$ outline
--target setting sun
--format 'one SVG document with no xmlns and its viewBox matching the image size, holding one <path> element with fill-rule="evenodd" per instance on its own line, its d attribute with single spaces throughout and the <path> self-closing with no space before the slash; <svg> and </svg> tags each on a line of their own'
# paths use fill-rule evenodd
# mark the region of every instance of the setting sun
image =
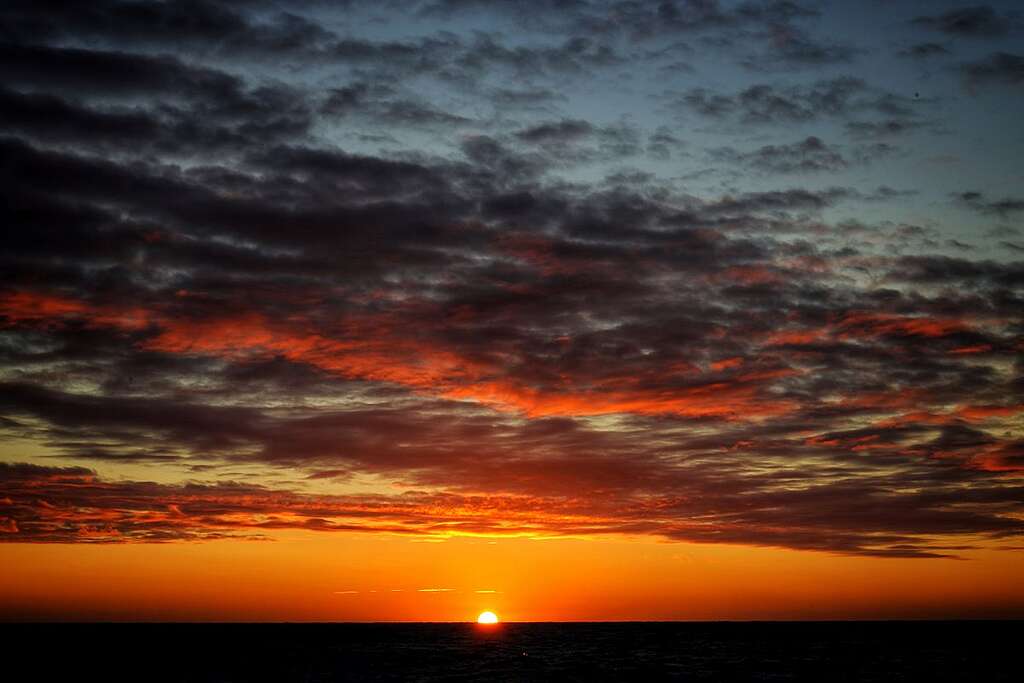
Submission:
<svg viewBox="0 0 1024 683">
<path fill-rule="evenodd" d="M 494 624 L 498 623 L 498 619 L 495 613 L 490 611 L 486 611 L 481 613 L 478 617 L 477 622 L 479 624 Z"/>
</svg>

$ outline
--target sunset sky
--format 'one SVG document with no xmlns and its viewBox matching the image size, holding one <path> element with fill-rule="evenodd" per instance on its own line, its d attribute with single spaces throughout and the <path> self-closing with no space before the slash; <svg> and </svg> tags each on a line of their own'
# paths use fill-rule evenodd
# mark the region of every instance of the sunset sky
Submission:
<svg viewBox="0 0 1024 683">
<path fill-rule="evenodd" d="M 506 620 L 571 620 L 1024 617 L 1024 15 L 1017 1 L 977 5 L 935 1 L 348 0 L 344 2 L 247 0 L 5 1 L 0 12 L 0 620 L 473 620 L 486 609 Z"/>
</svg>

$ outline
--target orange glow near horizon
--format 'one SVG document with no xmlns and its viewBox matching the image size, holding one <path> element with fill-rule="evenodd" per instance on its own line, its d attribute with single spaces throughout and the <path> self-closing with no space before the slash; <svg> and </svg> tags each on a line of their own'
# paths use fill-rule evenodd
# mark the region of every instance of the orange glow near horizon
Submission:
<svg viewBox="0 0 1024 683">
<path fill-rule="evenodd" d="M 297 531 L 278 534 L 274 542 L 218 541 L 203 543 L 106 545 L 6 544 L 0 570 L 0 612 L 13 619 L 147 621 L 351 621 L 465 622 L 467 615 L 491 610 L 507 621 L 738 620 L 983 617 L 1024 616 L 1024 587 L 1017 579 L 1024 568 L 1021 553 L 970 552 L 969 561 L 871 558 L 736 546 L 657 542 L 650 539 L 551 540 L 458 538 L 432 544 L 396 537 L 347 534 L 327 535 Z"/>
</svg>

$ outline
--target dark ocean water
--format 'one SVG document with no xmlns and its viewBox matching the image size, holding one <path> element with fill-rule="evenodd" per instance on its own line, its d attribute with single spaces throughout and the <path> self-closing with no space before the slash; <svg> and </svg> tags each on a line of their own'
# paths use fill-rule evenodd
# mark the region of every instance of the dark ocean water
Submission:
<svg viewBox="0 0 1024 683">
<path fill-rule="evenodd" d="M 3 668 L 32 672 L 4 679 L 44 681 L 120 680 L 201 682 L 284 681 L 531 681 L 658 680 L 709 681 L 977 681 L 1022 680 L 1021 650 L 1024 622 L 929 622 L 673 623 L 537 623 L 503 624 L 488 631 L 471 624 L 184 624 L 16 625 L 5 628 Z"/>
</svg>

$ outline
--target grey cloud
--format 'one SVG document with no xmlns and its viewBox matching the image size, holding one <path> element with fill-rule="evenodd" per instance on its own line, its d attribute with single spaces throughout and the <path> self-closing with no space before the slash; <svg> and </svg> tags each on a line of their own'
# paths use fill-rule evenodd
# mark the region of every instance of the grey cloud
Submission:
<svg viewBox="0 0 1024 683">
<path fill-rule="evenodd" d="M 847 167 L 848 163 L 837 148 L 828 145 L 818 138 L 811 136 L 801 141 L 786 145 L 767 145 L 748 153 L 741 153 L 731 149 L 716 150 L 713 153 L 716 158 L 743 164 L 764 172 L 781 173 L 835 171 Z"/>
<path fill-rule="evenodd" d="M 680 105 L 706 117 L 724 120 L 735 118 L 744 123 L 782 123 L 805 122 L 828 118 L 842 118 L 861 113 L 872 113 L 890 116 L 908 116 L 915 111 L 914 99 L 873 88 L 860 79 L 848 76 L 827 80 L 820 80 L 812 84 L 781 87 L 769 84 L 758 84 L 733 94 L 714 93 L 700 89 L 694 89 L 680 95 L 677 100 Z"/>
<path fill-rule="evenodd" d="M 1024 211 L 1024 199 L 1009 197 L 996 200 L 987 198 L 983 193 L 975 191 L 967 191 L 954 195 L 955 199 L 960 203 L 980 213 L 990 215 L 1005 217 L 1018 212 Z"/>
<path fill-rule="evenodd" d="M 973 86 L 983 85 L 1006 85 L 1015 86 L 1024 82 L 1024 56 L 1003 52 L 996 52 L 983 59 L 964 63 L 960 67 L 961 71 L 968 83 Z"/>
<path fill-rule="evenodd" d="M 912 23 L 948 34 L 961 36 L 986 38 L 999 37 L 1006 34 L 1017 25 L 1017 17 L 1013 14 L 1001 14 L 995 11 L 991 6 L 981 5 L 954 9 L 939 15 L 921 16 L 914 19 Z"/>
</svg>

